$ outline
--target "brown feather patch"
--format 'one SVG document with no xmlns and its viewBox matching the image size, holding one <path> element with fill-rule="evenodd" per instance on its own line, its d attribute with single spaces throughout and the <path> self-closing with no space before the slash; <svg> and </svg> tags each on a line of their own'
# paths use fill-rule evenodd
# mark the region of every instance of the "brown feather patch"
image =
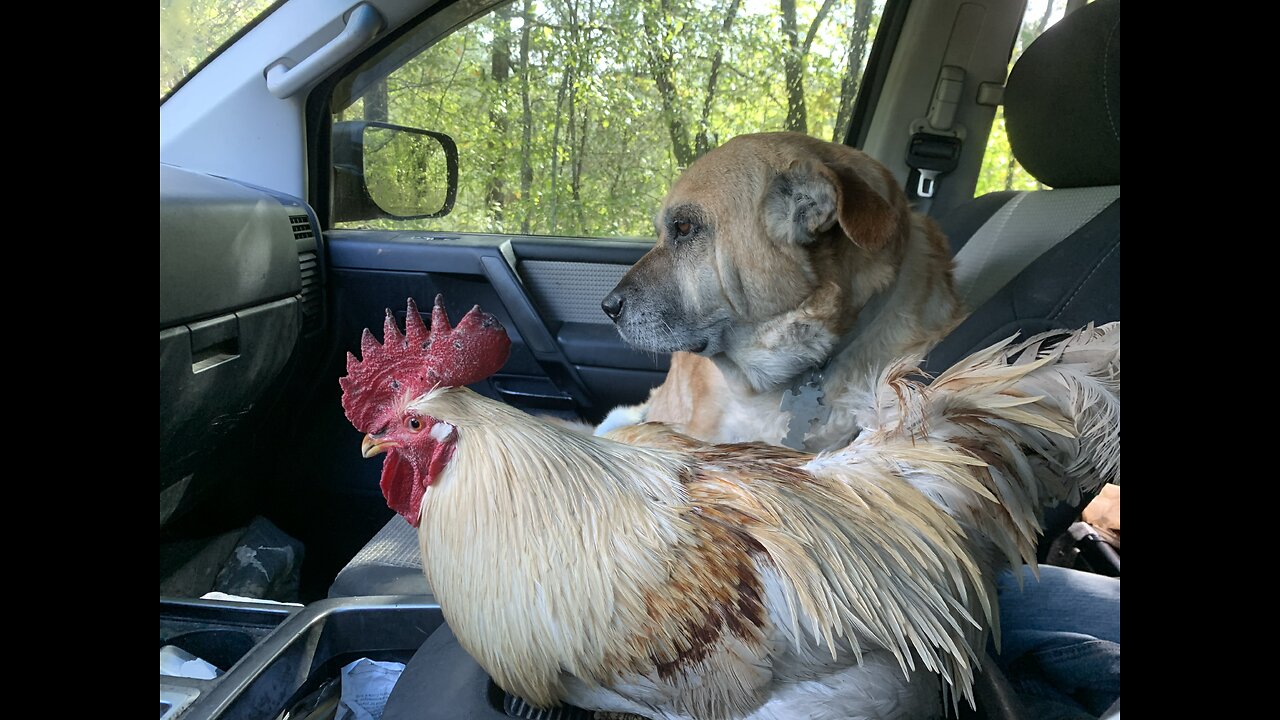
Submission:
<svg viewBox="0 0 1280 720">
<path fill-rule="evenodd" d="M 736 527 L 733 519 L 713 508 L 698 507 L 691 517 L 696 542 L 674 548 L 669 581 L 665 586 L 647 589 L 644 593 L 644 602 L 652 625 L 633 637 L 631 646 L 638 651 L 633 657 L 646 659 L 662 680 L 667 681 L 691 670 L 711 656 L 728 633 L 746 644 L 759 644 L 765 619 L 762 586 L 755 567 L 755 555 L 763 551 L 757 542 Z M 680 478 L 682 484 L 689 487 L 707 480 L 687 470 Z M 634 671 L 645 672 L 644 663 L 630 668 Z"/>
</svg>

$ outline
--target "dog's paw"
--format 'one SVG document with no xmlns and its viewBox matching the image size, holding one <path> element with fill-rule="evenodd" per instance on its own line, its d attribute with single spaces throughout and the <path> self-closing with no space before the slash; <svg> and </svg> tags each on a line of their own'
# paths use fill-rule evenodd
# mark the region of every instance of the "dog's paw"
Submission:
<svg viewBox="0 0 1280 720">
<path fill-rule="evenodd" d="M 635 405 L 633 406 L 621 406 L 614 408 L 596 428 L 594 432 L 595 436 L 602 436 L 611 431 L 619 428 L 643 423 L 647 405 Z"/>
</svg>

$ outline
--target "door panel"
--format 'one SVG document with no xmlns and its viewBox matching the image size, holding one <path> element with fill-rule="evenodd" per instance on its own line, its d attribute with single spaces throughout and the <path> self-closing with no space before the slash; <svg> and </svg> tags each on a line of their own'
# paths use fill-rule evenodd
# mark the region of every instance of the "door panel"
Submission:
<svg viewBox="0 0 1280 720">
<path fill-rule="evenodd" d="M 616 405 L 642 402 L 665 375 L 669 357 L 633 350 L 624 343 L 598 305 L 626 270 L 652 246 L 646 241 L 600 241 L 484 235 L 445 235 L 399 232 L 341 230 L 328 233 L 338 344 L 343 350 L 355 350 L 363 327 L 375 327 L 388 306 L 402 319 L 405 297 L 413 297 L 425 314 L 436 293 L 444 293 L 447 309 L 454 321 L 476 303 L 499 318 L 512 338 L 512 356 L 501 372 L 473 389 L 535 413 L 575 416 L 595 424 Z"/>
<path fill-rule="evenodd" d="M 519 273 L 547 325 L 555 331 L 557 341 L 567 359 L 577 365 L 649 371 L 664 373 L 669 365 L 668 356 L 636 352 L 621 341 L 614 325 L 602 311 L 600 305 L 605 296 L 614 288 L 630 266 L 626 264 L 521 259 L 519 263 Z"/>
</svg>

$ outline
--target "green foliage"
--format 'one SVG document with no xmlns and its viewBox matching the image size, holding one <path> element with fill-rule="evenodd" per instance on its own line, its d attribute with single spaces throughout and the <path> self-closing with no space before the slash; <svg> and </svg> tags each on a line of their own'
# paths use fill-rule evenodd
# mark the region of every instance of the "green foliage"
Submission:
<svg viewBox="0 0 1280 720">
<path fill-rule="evenodd" d="M 789 52 L 801 55 L 802 85 L 798 90 L 806 110 L 804 131 L 825 139 L 844 139 L 847 119 L 885 0 L 795 0 L 795 42 L 783 32 L 782 0 L 514 0 L 425 48 L 357 99 L 335 99 L 336 120 L 366 119 L 449 133 L 459 145 L 460 187 L 454 211 L 444 218 L 347 224 L 370 227 L 602 237 L 652 237 L 652 212 L 688 160 L 738 134 L 787 129 L 789 95 L 784 69 Z M 161 96 L 272 0 L 161 0 Z M 439 187 L 439 162 L 416 156 L 415 143 L 396 143 L 376 155 L 378 195 L 407 209 L 419 201 L 424 186 Z M 977 192 L 1039 187 L 1013 159 L 1000 112 L 991 129 Z M 1063 12 L 1066 0 L 1030 0 L 1013 59 Z"/>
<path fill-rule="evenodd" d="M 160 96 L 162 97 L 224 42 L 246 25 L 271 4 L 272 0 L 160 0 Z"/>
<path fill-rule="evenodd" d="M 974 196 L 1006 190 L 1034 190 L 1045 188 L 1036 179 L 1023 169 L 1013 156 L 1006 129 L 1003 106 L 998 111 L 993 122 Z M 1065 11 L 1066 0 L 1031 0 L 1027 5 L 1018 39 L 1010 59 L 1010 69 L 1024 50 L 1045 30 L 1062 17 Z"/>
<path fill-rule="evenodd" d="M 1015 160 L 1010 146 L 1005 126 L 1003 108 L 999 108 L 993 123 L 978 180 L 975 196 L 1006 190 L 1036 190 L 1044 187 Z"/>
<path fill-rule="evenodd" d="M 518 0 L 458 30 L 418 54 L 335 116 L 337 120 L 369 119 L 448 133 L 458 142 L 461 182 L 454 212 L 438 220 L 358 222 L 365 227 L 409 227 L 440 230 L 604 237 L 652 237 L 652 213 L 687 159 L 740 133 L 785 129 L 788 95 L 782 68 L 789 45 L 781 30 L 778 0 L 739 2 L 724 0 Z M 871 5 L 863 13 L 866 35 L 872 38 L 884 0 L 825 0 L 829 5 L 803 58 L 808 133 L 827 139 L 845 134 L 835 127 L 845 75 L 860 77 L 871 42 L 862 42 L 856 68 L 848 68 L 849 42 L 858 4 Z M 804 41 L 824 0 L 797 0 L 798 33 Z"/>
</svg>

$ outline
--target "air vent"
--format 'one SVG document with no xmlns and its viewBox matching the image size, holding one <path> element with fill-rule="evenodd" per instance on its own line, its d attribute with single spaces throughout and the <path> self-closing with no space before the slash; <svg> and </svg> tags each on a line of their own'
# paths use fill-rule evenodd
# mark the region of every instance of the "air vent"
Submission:
<svg viewBox="0 0 1280 720">
<path fill-rule="evenodd" d="M 289 217 L 295 239 L 300 240 L 314 237 L 314 235 L 308 215 L 295 215 Z"/>
<path fill-rule="evenodd" d="M 298 257 L 301 282 L 301 291 L 299 296 L 302 310 L 304 331 L 311 331 L 323 326 L 323 291 L 313 228 L 308 214 L 288 216 L 292 230 L 299 247 Z"/>
<path fill-rule="evenodd" d="M 300 295 L 304 326 L 305 330 L 311 330 L 319 326 L 322 321 L 322 305 L 323 299 L 320 272 L 316 252 L 303 252 L 298 256 L 301 279 L 301 291 Z"/>
</svg>

